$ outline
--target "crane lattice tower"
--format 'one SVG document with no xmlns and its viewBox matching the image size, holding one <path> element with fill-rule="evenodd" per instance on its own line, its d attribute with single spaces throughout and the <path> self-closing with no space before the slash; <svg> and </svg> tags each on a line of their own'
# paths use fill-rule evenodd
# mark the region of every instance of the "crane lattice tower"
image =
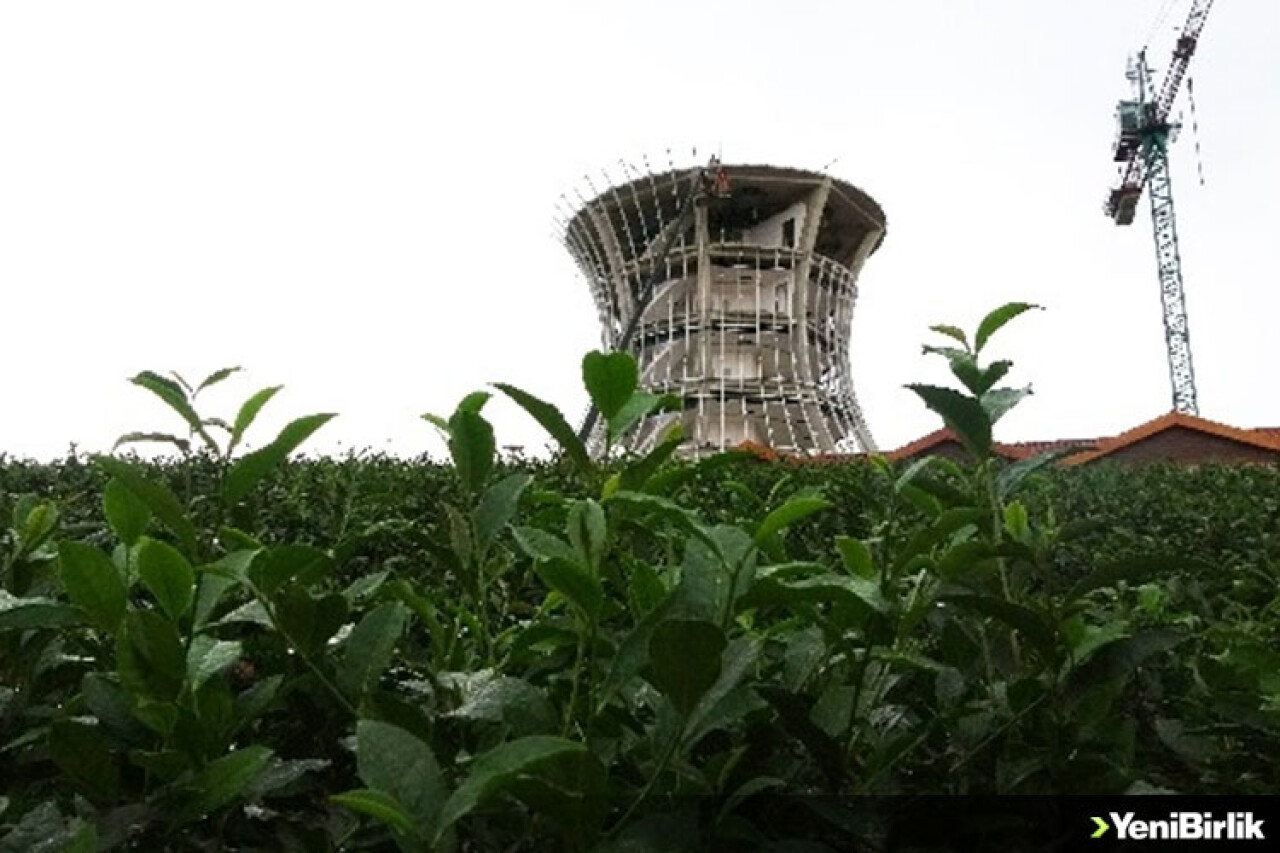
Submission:
<svg viewBox="0 0 1280 853">
<path fill-rule="evenodd" d="M 686 455 L 702 455 L 750 441 L 787 452 L 805 454 L 874 451 L 874 442 L 855 394 L 851 373 L 849 347 L 858 276 L 867 258 L 882 244 L 886 216 L 876 202 L 855 186 L 821 173 L 771 166 L 722 166 L 714 162 L 709 167 L 644 174 L 587 198 L 565 223 L 563 240 L 588 282 L 598 311 L 604 348 L 629 350 L 638 360 L 641 386 L 651 392 L 678 396 L 684 410 L 650 417 L 624 441 L 628 449 L 644 452 L 659 439 L 673 419 L 683 419 Z M 599 450 L 600 429 L 590 436 Z"/>
</svg>

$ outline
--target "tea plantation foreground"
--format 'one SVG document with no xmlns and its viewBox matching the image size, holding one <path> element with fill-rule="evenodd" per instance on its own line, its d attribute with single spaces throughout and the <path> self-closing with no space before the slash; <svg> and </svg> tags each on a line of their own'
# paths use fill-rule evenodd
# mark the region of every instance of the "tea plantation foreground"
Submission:
<svg viewBox="0 0 1280 853">
<path fill-rule="evenodd" d="M 731 453 L 689 464 L 675 461 L 678 427 L 645 457 L 593 459 L 557 409 L 520 389 L 495 385 L 543 426 L 562 451 L 552 462 L 499 459 L 481 391 L 431 423 L 448 437 L 449 464 L 371 456 L 287 461 L 331 416 L 301 417 L 258 451 L 236 452 L 274 388 L 256 393 L 227 421 L 199 412 L 199 391 L 235 375 L 219 370 L 198 387 L 150 372 L 133 379 L 173 408 L 184 431 L 124 437 L 173 443 L 179 455 L 163 464 L 112 455 L 39 464 L 0 458 L 0 508 L 11 523 L 0 539 L 0 850 L 692 850 L 762 848 L 805 838 L 807 850 L 892 848 L 893 819 L 857 811 L 861 795 L 1206 793 L 1273 794 L 1280 780 L 1280 469 L 1256 467 L 1054 469 L 1051 456 L 1008 465 L 991 454 L 992 426 L 1029 391 L 999 386 L 1012 364 L 980 361 L 992 333 L 1031 306 L 1013 304 L 991 313 L 973 335 L 938 326 L 958 388 L 911 387 L 963 440 L 977 462 L 770 464 Z M 630 357 L 593 353 L 584 360 L 584 381 L 613 441 L 670 401 L 639 391 Z"/>
</svg>

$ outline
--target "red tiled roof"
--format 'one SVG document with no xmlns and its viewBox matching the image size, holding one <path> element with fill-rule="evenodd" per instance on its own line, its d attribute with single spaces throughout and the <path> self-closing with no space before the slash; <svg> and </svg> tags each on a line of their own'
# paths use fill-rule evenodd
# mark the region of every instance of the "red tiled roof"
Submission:
<svg viewBox="0 0 1280 853">
<path fill-rule="evenodd" d="M 960 444 L 958 437 L 949 429 L 943 428 L 926 435 L 896 450 L 885 453 L 885 457 L 892 461 L 897 461 L 915 456 L 922 452 L 950 442 Z"/>
<path fill-rule="evenodd" d="M 1099 441 L 1096 450 L 1066 459 L 1064 464 L 1075 465 L 1084 464 L 1106 456 L 1123 448 L 1128 447 L 1167 430 L 1181 428 L 1224 439 L 1248 446 L 1280 453 L 1280 435 L 1272 435 L 1273 428 L 1251 430 L 1234 427 L 1184 413 L 1171 412 L 1140 425 L 1117 436 Z"/>
<path fill-rule="evenodd" d="M 1195 416 L 1171 412 L 1113 437 L 1097 439 L 1064 439 L 1041 441 L 997 442 L 992 445 L 994 453 L 1010 461 L 1026 459 L 1048 452 L 1077 449 L 1081 452 L 1064 456 L 1060 461 L 1068 465 L 1084 464 L 1103 457 L 1169 429 L 1183 428 L 1261 449 L 1280 453 L 1280 426 L 1242 429 Z M 883 455 L 893 462 L 912 458 L 950 443 L 962 448 L 962 442 L 950 429 L 941 428 Z M 735 449 L 748 451 L 761 460 L 813 463 L 825 463 L 845 461 L 867 454 L 827 454 L 807 456 L 780 451 L 754 442 L 744 442 Z"/>
<path fill-rule="evenodd" d="M 1046 453 L 1073 450 L 1085 451 L 1090 450 L 1097 446 L 1097 440 L 1083 439 L 1059 439 L 995 444 L 996 452 L 1001 455 L 1014 460 L 1030 458 Z"/>
<path fill-rule="evenodd" d="M 992 447 L 995 454 L 1010 460 L 1019 460 L 1033 457 L 1046 452 L 1079 448 L 1083 450 L 1091 449 L 1099 443 L 1095 440 L 1079 439 L 1063 439 L 1059 440 L 1015 442 L 1009 443 L 995 442 Z M 949 429 L 945 428 L 935 431 L 900 448 L 885 454 L 888 459 L 895 461 L 910 458 L 949 442 L 961 445 L 959 438 Z"/>
</svg>

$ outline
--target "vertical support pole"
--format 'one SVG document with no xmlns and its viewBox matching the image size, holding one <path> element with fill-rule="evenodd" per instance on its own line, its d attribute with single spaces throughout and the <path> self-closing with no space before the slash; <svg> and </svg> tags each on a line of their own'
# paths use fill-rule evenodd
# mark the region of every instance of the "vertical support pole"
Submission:
<svg viewBox="0 0 1280 853">
<path fill-rule="evenodd" d="M 614 229 L 607 216 L 599 207 L 597 202 L 593 201 L 586 209 L 607 258 L 611 281 L 610 288 L 614 295 L 614 303 L 619 306 L 620 321 L 625 325 L 635 313 L 635 300 L 626 277 L 623 256 Z"/>
<path fill-rule="evenodd" d="M 697 333 L 698 370 L 695 380 L 699 417 L 693 436 L 695 443 L 699 445 L 706 440 L 705 400 L 713 375 L 711 364 L 711 324 L 712 272 L 708 207 L 704 201 L 695 206 L 695 234 L 697 257 L 696 279 Z"/>
<path fill-rule="evenodd" d="M 815 379 L 808 338 L 808 325 L 811 265 L 823 214 L 832 186 L 832 180 L 828 175 L 810 194 L 805 203 L 805 221 L 797 248 L 799 259 L 793 270 L 794 288 L 792 303 L 793 344 L 799 356 L 795 380 L 799 387 L 813 386 Z"/>
<path fill-rule="evenodd" d="M 851 362 L 849 356 L 849 340 L 852 335 L 852 322 L 858 292 L 857 283 L 864 263 L 883 235 L 883 229 L 877 228 L 868 231 L 849 260 L 847 265 L 851 273 L 850 279 L 852 291 L 848 307 L 849 315 L 848 321 L 841 324 L 846 334 L 840 368 L 842 375 L 842 382 L 849 405 L 849 415 L 853 422 L 853 430 L 858 443 L 865 452 L 872 453 L 876 452 L 877 448 L 860 405 L 857 401 L 851 374 Z"/>
</svg>

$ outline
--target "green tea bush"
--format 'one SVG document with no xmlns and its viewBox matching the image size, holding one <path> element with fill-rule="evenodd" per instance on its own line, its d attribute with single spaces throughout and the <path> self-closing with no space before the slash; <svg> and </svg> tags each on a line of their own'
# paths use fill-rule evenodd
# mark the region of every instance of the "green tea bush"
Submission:
<svg viewBox="0 0 1280 853">
<path fill-rule="evenodd" d="M 670 401 L 641 392 L 630 356 L 590 353 L 582 379 L 607 432 L 605 458 L 593 459 L 559 410 L 518 388 L 494 385 L 540 423 L 562 450 L 551 463 L 499 459 L 483 391 L 467 396 L 449 416 L 424 416 L 448 441 L 448 463 L 366 456 L 285 462 L 331 415 L 298 418 L 258 451 L 236 452 L 274 388 L 252 394 L 229 421 L 198 412 L 199 392 L 236 372 L 219 370 L 199 385 L 146 372 L 133 381 L 166 402 L 186 432 L 132 434 L 122 442 L 163 441 L 181 455 L 159 463 L 117 456 L 0 465 L 6 528 L 0 554 L 0 850 L 195 849 L 291 850 L 436 849 L 698 850 L 763 845 L 806 837 L 816 850 L 879 845 L 892 827 L 857 812 L 856 799 L 827 804 L 801 826 L 777 809 L 776 795 L 1113 793 L 1163 791 L 1271 793 L 1280 779 L 1275 469 L 1054 470 L 1051 455 L 1008 465 L 992 453 L 992 426 L 1030 391 L 1000 385 L 1013 364 L 982 359 L 992 334 L 1032 306 L 1015 303 L 991 312 L 973 334 L 939 325 L 948 345 L 926 348 L 946 360 L 959 387 L 910 386 L 959 436 L 976 461 L 779 466 L 732 454 L 676 463 L 677 425 L 645 456 L 614 455 L 617 438 Z"/>
</svg>

